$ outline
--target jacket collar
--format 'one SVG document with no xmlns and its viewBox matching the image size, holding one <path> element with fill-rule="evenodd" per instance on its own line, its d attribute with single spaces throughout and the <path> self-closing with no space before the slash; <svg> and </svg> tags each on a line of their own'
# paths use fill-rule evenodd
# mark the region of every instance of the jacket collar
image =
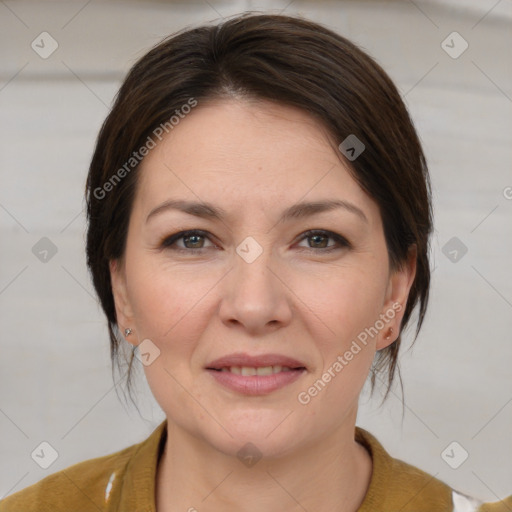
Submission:
<svg viewBox="0 0 512 512">
<path fill-rule="evenodd" d="M 116 511 L 121 512 L 133 510 L 135 505 L 137 512 L 155 512 L 155 495 L 157 470 L 158 462 L 165 445 L 167 434 L 167 419 L 158 425 L 151 435 L 144 441 L 136 446 L 136 450 L 134 454 L 128 462 L 124 475 L 122 483 L 118 490 L 118 496 L 112 496 L 112 503 L 118 503 Z"/>
<path fill-rule="evenodd" d="M 135 508 L 141 512 L 155 512 L 156 482 L 158 462 L 165 446 L 167 435 L 167 419 L 161 423 L 146 440 L 135 446 L 135 452 L 128 461 L 121 486 L 114 486 L 110 503 L 119 505 L 111 511 L 124 512 Z M 403 462 L 391 457 L 376 438 L 367 430 L 355 426 L 355 440 L 366 448 L 372 459 L 372 476 L 364 499 L 357 512 L 372 512 L 380 509 L 387 501 L 388 489 L 393 486 L 395 477 L 402 471 Z"/>
</svg>

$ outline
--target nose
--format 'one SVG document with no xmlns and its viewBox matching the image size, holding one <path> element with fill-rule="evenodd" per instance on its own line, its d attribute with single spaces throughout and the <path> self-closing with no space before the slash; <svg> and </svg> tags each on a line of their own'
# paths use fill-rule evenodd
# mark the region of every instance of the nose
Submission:
<svg viewBox="0 0 512 512">
<path fill-rule="evenodd" d="M 249 247 L 242 244 L 233 257 L 233 266 L 231 270 L 223 281 L 222 298 L 219 313 L 222 321 L 230 326 L 237 325 L 244 328 L 247 333 L 253 335 L 264 335 L 265 333 L 286 325 L 291 321 L 292 310 L 290 302 L 292 295 L 284 277 L 279 270 L 279 266 L 273 259 L 270 249 L 259 250 L 260 254 L 254 259 L 254 253 L 247 258 L 243 250 Z M 250 251 L 254 251 L 254 247 L 249 246 Z"/>
</svg>

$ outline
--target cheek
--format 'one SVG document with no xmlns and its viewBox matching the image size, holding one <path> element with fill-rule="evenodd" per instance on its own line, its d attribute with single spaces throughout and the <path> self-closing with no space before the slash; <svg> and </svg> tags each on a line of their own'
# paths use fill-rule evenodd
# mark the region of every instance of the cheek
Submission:
<svg viewBox="0 0 512 512">
<path fill-rule="evenodd" d="M 201 418 L 204 413 L 199 407 L 192 415 L 189 391 L 198 401 L 205 390 L 197 380 L 198 370 L 204 360 L 204 352 L 201 348 L 202 340 L 212 341 L 215 335 L 204 335 L 213 327 L 219 299 L 219 289 L 224 271 L 209 267 L 191 264 L 171 264 L 164 258 L 146 257 L 132 260 L 129 289 L 139 340 L 149 339 L 159 348 L 159 355 L 152 364 L 144 367 L 146 378 L 156 400 L 165 411 L 189 411 L 182 419 L 189 417 Z"/>
<path fill-rule="evenodd" d="M 314 372 L 308 379 L 297 398 L 299 409 L 305 416 L 323 415 L 325 422 L 334 424 L 355 405 L 366 380 L 374 358 L 376 338 L 369 328 L 375 325 L 382 308 L 384 290 L 383 281 L 377 278 L 378 273 L 348 268 L 344 271 L 333 272 L 331 278 L 324 282 L 321 292 L 315 287 L 302 287 L 304 302 L 310 310 L 310 332 L 319 356 L 319 363 Z M 335 415 L 331 411 L 338 411 Z"/>
<path fill-rule="evenodd" d="M 202 300 L 215 283 L 216 279 L 210 273 L 200 277 L 192 268 L 188 269 L 184 268 L 176 269 L 166 264 L 162 258 L 152 258 L 147 256 L 143 258 L 133 258 L 131 268 L 126 267 L 130 277 L 128 285 L 128 291 L 137 325 L 138 334 L 141 339 L 148 338 L 160 345 L 165 341 L 172 344 L 172 340 L 179 340 L 178 346 L 186 348 L 204 327 L 203 323 L 207 321 Z"/>
<path fill-rule="evenodd" d="M 170 268 L 163 263 L 157 264 L 147 256 L 145 261 L 133 261 L 130 277 L 129 289 L 139 340 L 150 339 L 159 349 L 159 355 L 151 364 L 144 367 L 146 378 L 156 400 L 165 411 L 190 410 L 190 397 L 184 389 L 192 390 L 194 384 L 190 368 L 198 343 L 207 327 L 209 317 L 205 309 L 207 302 L 207 294 L 217 279 L 210 279 L 205 276 L 201 278 L 189 270 Z M 203 414 L 200 410 L 194 414 Z M 194 396 L 199 396 L 195 389 Z"/>
<path fill-rule="evenodd" d="M 355 336 L 362 330 L 374 324 L 382 309 L 386 283 L 382 272 L 368 265 L 362 268 L 349 267 L 331 272 L 328 278 L 321 280 L 322 285 L 318 287 L 318 282 L 313 279 L 304 282 L 302 287 L 296 286 L 301 291 L 297 293 L 324 326 L 326 333 L 330 333 L 331 343 L 333 338 L 342 343 Z"/>
</svg>

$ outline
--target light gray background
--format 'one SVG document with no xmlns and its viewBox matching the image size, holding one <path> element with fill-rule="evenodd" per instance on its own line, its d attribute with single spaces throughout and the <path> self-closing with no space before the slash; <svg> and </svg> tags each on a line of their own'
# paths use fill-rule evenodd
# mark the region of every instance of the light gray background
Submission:
<svg viewBox="0 0 512 512">
<path fill-rule="evenodd" d="M 107 332 L 85 268 L 83 192 L 87 168 L 99 127 L 126 72 L 154 43 L 175 30 L 250 9 L 299 14 L 325 24 L 359 44 L 383 65 L 403 94 L 425 148 L 433 180 L 436 228 L 432 248 L 433 283 L 429 315 L 413 350 L 403 352 L 402 365 L 406 406 L 403 424 L 398 387 L 379 410 L 379 392 L 372 401 L 363 393 L 358 424 L 372 432 L 392 455 L 412 463 L 460 490 L 492 502 L 512 493 L 512 272 L 510 264 L 512 233 L 512 186 L 512 58 L 512 4 L 510 0 L 359 2 L 225 2 L 31 1 L 0 1 L 0 245 L 0 464 L 0 498 L 74 463 L 118 450 L 144 439 L 165 417 L 149 393 L 142 371 L 138 377 L 141 418 L 134 407 L 122 407 L 111 379 Z M 60 456 L 44 471 L 29 456 L 42 441 L 50 442 Z M 60 46 L 48 59 L 42 59 L 30 46 L 43 30 L 49 32 Z M 470 47 L 455 60 L 440 45 L 452 31 L 458 31 Z M 31 251 L 42 237 L 50 238 L 59 252 L 44 264 Z M 455 235 L 468 247 L 468 252 L 454 264 L 441 249 Z M 440 455 L 453 440 L 459 442 L 451 459 L 458 460 L 466 449 L 470 457 L 457 469 L 452 469 Z"/>
</svg>

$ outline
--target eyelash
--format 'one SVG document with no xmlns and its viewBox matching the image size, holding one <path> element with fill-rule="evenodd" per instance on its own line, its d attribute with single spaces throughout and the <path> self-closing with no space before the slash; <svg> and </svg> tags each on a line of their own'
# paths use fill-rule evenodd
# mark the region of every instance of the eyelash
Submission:
<svg viewBox="0 0 512 512">
<path fill-rule="evenodd" d="M 196 230 L 188 230 L 179 232 L 164 239 L 161 243 L 161 248 L 175 251 L 183 253 L 192 253 L 190 252 L 201 253 L 208 248 L 182 248 L 175 245 L 177 241 L 190 236 L 201 236 L 209 239 L 207 231 Z M 338 244 L 327 248 L 301 248 L 311 251 L 316 252 L 320 251 L 324 253 L 330 253 L 335 250 L 346 248 L 350 249 L 352 246 L 344 237 L 333 232 L 325 230 L 312 229 L 304 232 L 302 238 L 297 242 L 301 242 L 305 239 L 318 235 L 333 239 Z"/>
</svg>

